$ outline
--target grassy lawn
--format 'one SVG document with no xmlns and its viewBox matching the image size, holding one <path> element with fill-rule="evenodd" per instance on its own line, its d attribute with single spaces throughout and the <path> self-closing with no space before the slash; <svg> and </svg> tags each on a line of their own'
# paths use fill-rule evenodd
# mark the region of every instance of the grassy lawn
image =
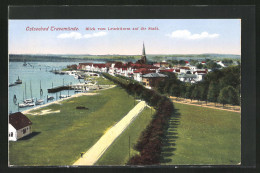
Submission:
<svg viewBox="0 0 260 173">
<path fill-rule="evenodd" d="M 241 139 L 240 141 L 241 133 L 241 118 L 240 113 L 237 113 L 194 106 L 182 104 L 174 103 L 176 110 L 175 116 L 171 117 L 169 128 L 167 133 L 167 137 L 164 141 L 164 146 L 162 154 L 162 164 L 169 165 L 202 165 L 200 164 L 209 165 L 235 165 L 241 162 Z"/>
<path fill-rule="evenodd" d="M 94 84 L 96 80 L 97 84 L 98 85 L 113 85 L 115 84 L 111 81 L 107 79 L 102 77 L 101 75 L 101 77 L 91 76 L 90 77 L 86 77 L 85 80 L 89 80 L 93 82 Z"/>
<path fill-rule="evenodd" d="M 126 93 L 123 89 L 117 87 L 112 89 L 100 91 L 100 94 L 91 96 L 83 96 L 63 101 L 61 105 L 57 104 L 48 106 L 42 109 L 60 110 L 60 113 L 53 113 L 45 115 L 41 115 L 35 116 L 31 115 L 27 115 L 33 124 L 32 128 L 34 133 L 30 137 L 14 142 L 9 142 L 9 160 L 11 165 L 37 165 L 41 166 L 50 165 L 72 165 L 80 156 L 80 152 L 85 152 L 103 135 L 106 130 L 117 122 L 133 108 L 133 98 Z M 88 110 L 78 110 L 74 108 L 77 106 L 84 106 L 90 109 Z"/>
<path fill-rule="evenodd" d="M 146 107 L 142 112 L 127 128 L 114 142 L 110 147 L 98 161 L 95 165 L 125 165 L 129 159 L 129 135 L 130 137 L 130 157 L 131 157 L 138 153 L 138 151 L 134 150 L 134 146 L 137 142 L 139 137 L 140 136 L 142 131 L 145 130 L 146 126 L 149 124 L 152 119 L 152 115 L 155 111 L 154 109 L 151 113 L 151 109 Z"/>
</svg>

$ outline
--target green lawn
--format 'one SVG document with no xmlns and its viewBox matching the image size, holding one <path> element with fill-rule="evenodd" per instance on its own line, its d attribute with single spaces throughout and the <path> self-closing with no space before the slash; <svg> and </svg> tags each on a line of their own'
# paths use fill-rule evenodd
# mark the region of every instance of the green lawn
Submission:
<svg viewBox="0 0 260 173">
<path fill-rule="evenodd" d="M 97 83 L 97 85 L 115 85 L 113 82 L 101 76 L 102 77 L 90 76 L 88 77 L 86 77 L 85 80 L 89 80 L 93 82 L 92 83 L 98 82 Z"/>
<path fill-rule="evenodd" d="M 171 118 L 169 128 L 167 133 L 167 137 L 164 141 L 164 145 L 162 155 L 162 164 L 169 165 L 202 165 L 200 164 L 209 165 L 235 165 L 241 162 L 241 118 L 240 113 L 237 113 L 213 109 L 174 103 L 176 110 L 175 115 Z"/>
<path fill-rule="evenodd" d="M 117 87 L 112 89 L 100 91 L 100 94 L 92 96 L 83 96 L 63 101 L 62 105 L 56 104 L 48 106 L 42 109 L 60 110 L 60 113 L 55 113 L 44 115 L 33 116 L 31 115 L 27 115 L 32 122 L 33 136 L 30 138 L 9 143 L 9 160 L 11 165 L 36 165 L 40 166 L 51 165 L 71 165 L 80 157 L 80 153 L 86 151 L 103 135 L 106 130 L 117 122 L 133 108 L 133 98 L 126 93 L 123 89 Z M 74 108 L 77 106 L 84 106 L 90 109 L 88 110 L 78 110 Z"/>
<path fill-rule="evenodd" d="M 146 127 L 150 122 L 152 119 L 152 114 L 156 111 L 154 110 L 153 109 L 151 113 L 151 109 L 146 107 L 142 112 L 127 128 L 114 142 L 110 147 L 98 161 L 95 165 L 125 165 L 129 159 L 129 135 L 130 137 L 130 157 L 134 156 L 134 155 L 138 154 L 138 151 L 134 150 L 134 146 L 137 142 L 142 131 L 144 131 Z"/>
</svg>

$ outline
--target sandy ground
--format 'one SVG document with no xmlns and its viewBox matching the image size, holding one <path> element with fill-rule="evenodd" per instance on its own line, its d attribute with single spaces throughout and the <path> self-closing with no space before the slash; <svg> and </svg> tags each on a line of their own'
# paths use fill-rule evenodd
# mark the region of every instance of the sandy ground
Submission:
<svg viewBox="0 0 260 173">
<path fill-rule="evenodd" d="M 99 93 L 79 93 L 77 94 L 76 94 L 66 98 L 63 98 L 59 100 L 48 103 L 47 103 L 43 105 L 38 106 L 21 112 L 24 114 L 32 114 L 33 116 L 33 113 L 30 113 L 30 111 L 39 109 L 53 104 L 61 104 L 62 101 L 77 97 L 83 96 L 85 95 L 89 96 L 90 95 L 95 95 Z M 116 86 L 117 85 L 112 85 L 108 88 L 102 89 L 100 90 L 110 89 Z M 49 111 L 49 113 L 54 113 L 50 111 Z M 44 113 L 42 114 L 46 114 L 48 113 Z"/>
<path fill-rule="evenodd" d="M 30 112 L 26 114 L 35 115 L 44 115 L 52 113 L 60 113 L 60 110 L 52 111 L 52 109 L 46 109 L 44 110 L 39 111 L 41 112 L 33 113 Z"/>
<path fill-rule="evenodd" d="M 98 160 L 104 153 L 114 141 L 129 125 L 139 114 L 144 108 L 146 105 L 147 104 L 143 101 L 141 101 L 123 118 L 116 124 L 109 129 L 107 131 L 88 151 L 79 159 L 72 165 L 94 165 Z"/>
<path fill-rule="evenodd" d="M 197 100 L 193 100 L 191 103 L 190 99 L 178 98 L 170 96 L 170 99 L 174 102 L 184 104 L 196 106 L 209 108 L 214 109 L 222 110 L 227 111 L 241 113 L 241 110 L 239 106 L 226 105 L 223 109 L 223 106 L 222 105 L 217 103 L 215 107 L 215 103 L 209 102 L 208 101 L 207 106 L 205 101 L 200 101 L 199 103 L 201 104 L 198 104 L 198 101 Z"/>
</svg>

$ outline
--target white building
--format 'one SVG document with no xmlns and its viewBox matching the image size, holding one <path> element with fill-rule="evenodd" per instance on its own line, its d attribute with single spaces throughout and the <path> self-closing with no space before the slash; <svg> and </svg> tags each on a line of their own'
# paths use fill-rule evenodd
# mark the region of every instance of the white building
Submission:
<svg viewBox="0 0 260 173">
<path fill-rule="evenodd" d="M 8 127 L 9 135 L 9 141 L 17 141 L 19 139 L 32 133 L 32 123 L 25 115 L 20 112 L 15 112 L 17 113 L 10 114 L 9 117 L 9 123 Z"/>
</svg>

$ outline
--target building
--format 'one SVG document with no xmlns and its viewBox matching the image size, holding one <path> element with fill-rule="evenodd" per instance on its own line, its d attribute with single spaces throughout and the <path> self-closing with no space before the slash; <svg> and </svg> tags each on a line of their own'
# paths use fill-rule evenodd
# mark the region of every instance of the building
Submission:
<svg viewBox="0 0 260 173">
<path fill-rule="evenodd" d="M 136 62 L 138 64 L 147 64 L 147 60 L 146 56 L 144 43 L 143 42 L 143 47 L 141 59 Z"/>
<path fill-rule="evenodd" d="M 169 76 L 163 74 L 157 73 L 149 73 L 142 76 L 142 81 L 145 87 L 150 88 L 155 86 L 157 82 L 158 83 L 161 82 L 163 80 L 167 77 Z"/>
<path fill-rule="evenodd" d="M 17 113 L 10 114 L 9 117 L 9 123 L 8 127 L 9 131 L 9 141 L 17 141 L 19 139 L 32 133 L 32 123 L 25 115 L 20 112 L 15 112 Z"/>
<path fill-rule="evenodd" d="M 183 73 L 178 75 L 178 79 L 183 82 L 194 83 L 196 82 L 197 76 L 196 74 L 187 74 Z"/>
</svg>

